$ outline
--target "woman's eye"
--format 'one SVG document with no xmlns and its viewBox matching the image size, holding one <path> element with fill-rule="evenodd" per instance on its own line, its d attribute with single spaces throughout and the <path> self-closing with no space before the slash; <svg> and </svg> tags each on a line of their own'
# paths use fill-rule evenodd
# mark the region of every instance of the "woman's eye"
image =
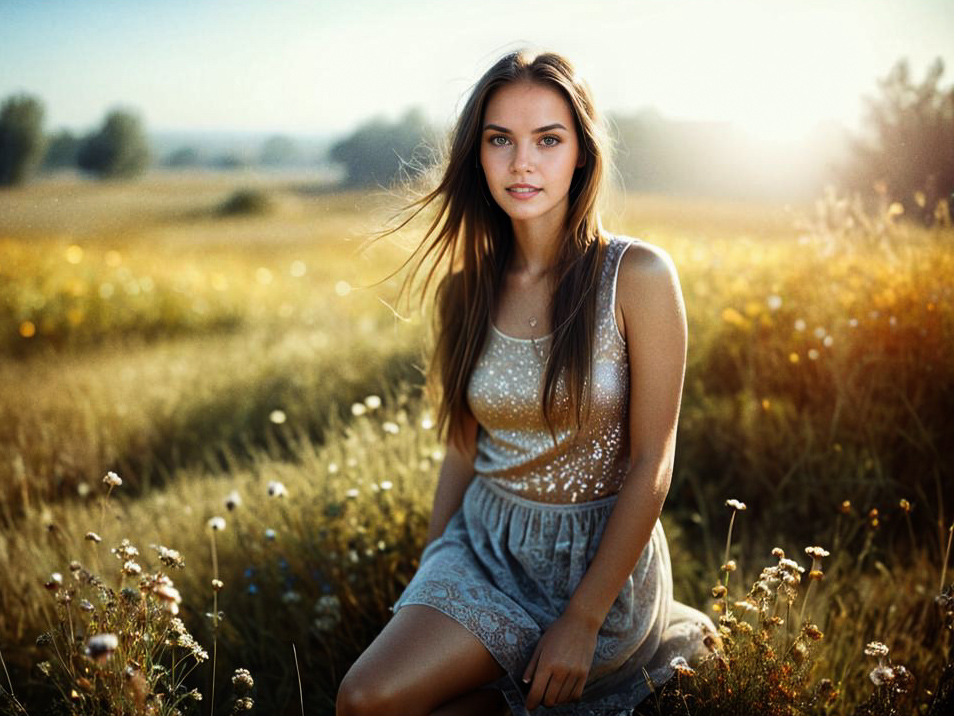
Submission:
<svg viewBox="0 0 954 716">
<path fill-rule="evenodd" d="M 507 138 L 501 135 L 496 135 L 490 138 L 490 144 L 497 146 L 502 146 L 508 141 Z"/>
<path fill-rule="evenodd" d="M 542 137 L 541 141 L 544 145 L 549 147 L 556 146 L 561 141 L 557 137 L 550 135 Z"/>
</svg>

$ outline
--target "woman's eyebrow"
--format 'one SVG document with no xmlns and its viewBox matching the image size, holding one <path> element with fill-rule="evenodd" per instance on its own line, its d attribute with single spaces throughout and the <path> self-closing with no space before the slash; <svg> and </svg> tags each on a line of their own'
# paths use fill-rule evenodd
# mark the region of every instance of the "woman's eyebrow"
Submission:
<svg viewBox="0 0 954 716">
<path fill-rule="evenodd" d="M 565 126 L 559 123 L 555 123 L 538 128 L 532 132 L 534 133 L 541 133 L 554 130 L 552 129 L 561 129 L 566 130 Z M 502 133 L 512 133 L 511 130 L 492 123 L 489 123 L 483 127 L 483 131 L 493 130 L 494 131 L 498 131 Z"/>
</svg>

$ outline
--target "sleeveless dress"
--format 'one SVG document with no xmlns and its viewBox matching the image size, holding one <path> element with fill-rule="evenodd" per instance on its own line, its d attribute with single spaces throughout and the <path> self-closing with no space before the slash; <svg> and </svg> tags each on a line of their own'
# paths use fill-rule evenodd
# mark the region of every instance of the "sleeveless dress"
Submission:
<svg viewBox="0 0 954 716">
<path fill-rule="evenodd" d="M 493 325 L 468 385 L 468 402 L 479 425 L 474 476 L 442 536 L 432 541 L 422 552 L 419 569 L 391 609 L 395 612 L 406 604 L 426 604 L 448 615 L 476 635 L 507 673 L 485 687 L 501 690 L 514 716 L 545 714 L 627 716 L 650 692 L 646 674 L 656 687 L 674 674 L 670 661 L 678 655 L 690 660 L 701 652 L 704 634 L 715 629 L 707 615 L 673 600 L 669 552 L 661 523 L 657 520 L 652 536 L 600 629 L 592 664 L 580 701 L 527 710 L 524 704 L 531 685 L 522 683 L 522 675 L 543 633 L 562 613 L 593 558 L 629 467 L 629 373 L 627 347 L 615 319 L 616 287 L 621 254 L 640 239 L 611 235 L 605 248 L 598 292 L 597 336 L 594 342 L 592 412 L 575 441 L 570 427 L 558 432 L 556 447 L 546 427 L 541 406 L 544 362 L 552 335 L 532 340 L 506 336 Z M 565 385 L 560 380 L 557 395 L 565 397 Z"/>
</svg>

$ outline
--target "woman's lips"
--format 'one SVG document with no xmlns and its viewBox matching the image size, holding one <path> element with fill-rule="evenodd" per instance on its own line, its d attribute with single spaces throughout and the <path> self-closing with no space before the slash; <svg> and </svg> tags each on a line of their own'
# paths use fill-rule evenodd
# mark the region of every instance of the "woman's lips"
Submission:
<svg viewBox="0 0 954 716">
<path fill-rule="evenodd" d="M 513 197 L 519 200 L 528 200 L 539 194 L 542 189 L 530 186 L 522 186 L 519 185 L 510 187 L 505 190 Z"/>
</svg>

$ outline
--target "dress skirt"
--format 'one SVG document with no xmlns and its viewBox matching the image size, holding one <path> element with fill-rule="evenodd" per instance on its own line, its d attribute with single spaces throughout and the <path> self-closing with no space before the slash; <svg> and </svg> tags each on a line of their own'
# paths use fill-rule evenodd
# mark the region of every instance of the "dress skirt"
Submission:
<svg viewBox="0 0 954 716">
<path fill-rule="evenodd" d="M 657 521 L 651 538 L 608 613 L 598 635 L 592 666 L 580 700 L 527 711 L 524 703 L 531 685 L 522 683 L 522 675 L 545 629 L 562 614 L 596 552 L 618 494 L 582 503 L 555 504 L 522 498 L 477 474 L 467 488 L 460 508 L 449 521 L 443 535 L 429 544 L 422 553 L 419 569 L 392 608 L 393 612 L 408 604 L 426 604 L 455 619 L 481 641 L 507 673 L 484 687 L 501 690 L 514 716 L 561 715 L 625 716 L 648 695 L 653 688 L 672 677 L 670 662 L 678 655 L 690 660 L 700 653 L 705 632 L 714 629 L 711 620 L 701 612 L 673 601 L 669 552 L 661 523 Z"/>
</svg>

